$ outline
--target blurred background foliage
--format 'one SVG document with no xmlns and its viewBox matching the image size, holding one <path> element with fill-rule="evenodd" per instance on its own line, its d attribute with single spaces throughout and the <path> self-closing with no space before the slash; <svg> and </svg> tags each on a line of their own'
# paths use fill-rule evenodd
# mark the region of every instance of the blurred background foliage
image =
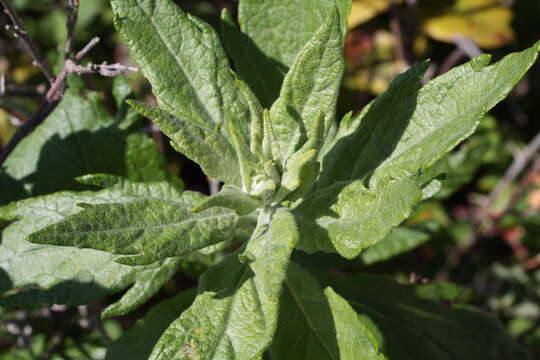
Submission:
<svg viewBox="0 0 540 360">
<path fill-rule="evenodd" d="M 335 256 L 322 254 L 311 256 L 296 252 L 295 259 L 316 272 L 330 269 L 337 273 L 373 272 L 389 274 L 407 283 L 422 283 L 438 280 L 452 281 L 470 290 L 472 303 L 496 315 L 512 335 L 526 347 L 536 359 L 540 359 L 540 160 L 533 142 L 540 130 L 540 70 L 537 64 L 506 101 L 493 110 L 472 138 L 434 166 L 433 172 L 444 173 L 442 191 L 424 204 L 389 239 L 363 253 L 358 259 L 348 262 Z M 413 64 L 427 58 L 432 59 L 425 82 L 484 51 L 492 53 L 495 60 L 510 52 L 530 46 L 540 38 L 540 0 L 354 0 L 346 39 L 345 54 L 348 64 L 339 110 L 342 115 L 351 109 L 357 111 L 386 89 L 393 78 Z M 168 283 L 154 299 L 133 314 L 104 322 L 99 321 L 99 312 L 119 295 L 101 303 L 75 308 L 58 307 L 14 311 L 0 310 L 0 359 L 108 359 L 104 346 L 111 343 L 123 347 L 135 322 L 153 305 L 178 293 L 178 289 L 195 286 L 198 275 L 210 265 L 218 261 L 219 257 L 189 258 L 173 280 Z M 4 93 L 0 97 L 0 145 L 6 143 L 19 125 L 25 121 L 37 107 L 47 87 L 44 78 L 9 31 L 0 31 L 0 73 L 4 78 Z M 66 4 L 64 0 L 13 0 L 29 32 L 56 73 L 61 69 L 66 38 Z M 115 62 L 132 65 L 126 47 L 121 44 L 112 26 L 112 14 L 107 0 L 81 0 L 74 47 L 79 50 L 95 35 L 102 40 L 85 59 L 94 63 Z M 168 143 L 149 122 L 146 130 L 156 142 L 159 149 L 167 155 L 170 169 L 185 180 L 188 189 L 209 193 L 209 183 L 198 167 L 169 148 Z M 226 7 L 235 13 L 236 2 L 232 0 L 176 0 L 180 6 L 215 25 L 219 23 L 220 10 Z M 103 102 L 113 110 L 112 80 L 94 75 L 81 77 L 87 88 L 100 92 Z M 136 72 L 126 75 L 138 98 L 154 103 L 148 83 Z M 7 17 L 0 15 L 0 29 L 8 23 Z M 512 173 L 507 170 L 517 164 L 522 166 Z M 151 313 L 146 321 L 157 321 Z M 532 154 L 524 155 L 531 148 Z"/>
</svg>

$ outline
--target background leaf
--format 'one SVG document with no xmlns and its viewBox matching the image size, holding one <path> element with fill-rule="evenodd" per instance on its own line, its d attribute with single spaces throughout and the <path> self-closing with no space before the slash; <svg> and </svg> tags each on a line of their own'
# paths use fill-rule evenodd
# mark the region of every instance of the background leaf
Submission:
<svg viewBox="0 0 540 360">
<path fill-rule="evenodd" d="M 82 98 L 73 92 L 68 91 L 60 104 L 50 116 L 19 144 L 0 169 L 0 205 L 30 196 L 36 196 L 64 190 L 81 190 L 87 188 L 76 182 L 75 177 L 92 173 L 106 173 L 125 176 L 134 181 L 159 181 L 170 177 L 164 160 L 148 137 L 125 127 L 124 119 L 116 120 L 104 109 L 97 95 L 91 93 L 87 99 Z"/>
<path fill-rule="evenodd" d="M 392 360 L 413 359 L 456 359 L 471 360 L 480 358 L 488 360 L 511 359 L 529 359 L 528 355 L 508 336 L 500 324 L 491 317 L 467 305 L 453 304 L 463 292 L 456 291 L 454 285 L 439 283 L 422 286 L 400 285 L 389 279 L 379 276 L 357 275 L 352 277 L 338 279 L 331 282 L 332 286 L 340 295 L 344 296 L 366 322 L 372 324 L 372 328 L 376 330 L 383 350 Z"/>
</svg>

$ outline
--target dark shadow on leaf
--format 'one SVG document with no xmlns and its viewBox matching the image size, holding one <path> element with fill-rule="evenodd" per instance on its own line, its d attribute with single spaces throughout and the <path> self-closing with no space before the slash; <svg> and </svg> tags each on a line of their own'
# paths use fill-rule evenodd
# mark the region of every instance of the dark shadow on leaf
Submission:
<svg viewBox="0 0 540 360">
<path fill-rule="evenodd" d="M 39 154 L 39 159 L 35 171 L 28 175 L 19 179 L 15 179 L 6 173 L 0 174 L 0 182 L 2 189 L 0 196 L 0 205 L 32 196 L 46 195 L 54 192 L 71 190 L 76 191 L 93 189 L 93 187 L 86 186 L 74 181 L 76 177 L 93 173 L 104 173 L 125 176 L 127 163 L 126 154 L 128 132 L 114 125 L 94 131 L 83 130 L 63 138 L 56 134 L 51 137 L 43 146 Z"/>
<path fill-rule="evenodd" d="M 232 61 L 235 70 L 243 81 L 247 83 L 251 89 L 255 94 L 264 108 L 270 108 L 274 101 L 278 98 L 284 77 L 288 70 L 286 66 L 270 58 L 245 34 L 238 30 L 238 28 L 224 21 L 221 21 L 221 36 L 225 48 Z"/>
<path fill-rule="evenodd" d="M 224 299 L 228 297 L 233 297 L 246 281 L 250 280 L 255 275 L 251 269 L 248 261 L 244 263 L 240 262 L 239 255 L 242 249 L 227 256 L 218 264 L 212 267 L 205 273 L 203 275 L 200 281 L 200 288 L 202 291 L 215 293 L 214 299 Z"/>
<path fill-rule="evenodd" d="M 340 351 L 337 340 L 333 315 L 327 298 L 323 292 L 323 288 L 319 286 L 317 280 L 295 264 L 291 263 L 280 299 L 278 326 L 271 350 L 276 355 L 287 355 L 287 359 L 305 358 L 305 351 L 311 345 L 325 353 L 319 354 L 321 359 L 340 359 Z"/>
<path fill-rule="evenodd" d="M 459 304 L 461 292 L 448 289 L 454 285 L 442 283 L 434 283 L 426 285 L 405 285 L 399 284 L 389 277 L 369 275 L 357 275 L 353 276 L 327 279 L 323 281 L 350 302 L 361 317 L 367 317 L 373 326 L 382 336 L 380 344 L 389 359 L 402 359 L 404 354 L 408 354 L 407 358 L 424 359 L 478 359 L 493 360 L 506 359 L 525 360 L 529 358 L 523 349 L 508 335 L 503 327 L 495 318 L 470 306 Z"/>
<path fill-rule="evenodd" d="M 325 251 L 335 251 L 326 229 L 317 223 L 317 219 L 324 217 L 338 218 L 337 214 L 331 210 L 343 188 L 356 179 L 364 180 L 364 186 L 368 187 L 369 176 L 391 155 L 400 141 L 416 109 L 418 93 L 421 87 L 420 81 L 428 63 L 424 63 L 414 67 L 394 80 L 388 90 L 371 104 L 360 122 L 351 134 L 340 139 L 326 155 L 323 160 L 323 169 L 316 192 L 311 194 L 294 212 L 296 220 L 298 221 L 302 239 L 317 244 L 325 244 Z"/>
<path fill-rule="evenodd" d="M 73 306 L 91 303 L 99 300 L 109 295 L 114 292 L 95 283 L 91 282 L 79 282 L 70 280 L 61 282 L 49 288 L 40 288 L 39 285 L 15 289 L 12 289 L 0 298 L 0 307 L 13 308 L 32 308 L 41 305 L 46 305 L 59 304 Z M 8 290 L 2 287 L 4 291 Z"/>
<path fill-rule="evenodd" d="M 173 298 L 168 299 L 161 302 L 149 310 L 146 314 L 143 321 L 139 321 L 119 338 L 112 342 L 107 348 L 105 360 L 117 360 L 121 359 L 138 360 L 147 360 L 156 344 L 169 325 L 180 316 L 183 311 L 192 303 L 196 293 L 195 289 L 191 289 L 180 294 Z"/>
<path fill-rule="evenodd" d="M 4 270 L 0 268 L 0 294 L 1 294 L 11 289 L 13 285 L 11 280 L 9 276 Z"/>
<path fill-rule="evenodd" d="M 366 179 L 384 161 L 390 156 L 400 141 L 416 109 L 418 96 L 421 86 L 420 81 L 427 67 L 427 63 L 422 63 L 412 68 L 407 72 L 397 77 L 391 84 L 388 90 L 370 104 L 360 122 L 351 134 L 338 140 L 334 146 L 325 156 L 322 162 L 322 172 L 317 189 L 323 189 L 337 182 L 352 179 Z"/>
</svg>

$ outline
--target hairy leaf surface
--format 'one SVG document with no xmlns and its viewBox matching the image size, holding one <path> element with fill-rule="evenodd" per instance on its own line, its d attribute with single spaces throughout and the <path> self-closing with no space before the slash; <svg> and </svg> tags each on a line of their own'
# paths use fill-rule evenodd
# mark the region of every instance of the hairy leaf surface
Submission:
<svg viewBox="0 0 540 360">
<path fill-rule="evenodd" d="M 260 359 L 263 353 L 270 344 L 277 325 L 278 304 L 283 280 L 285 279 L 290 254 L 298 238 L 295 221 L 289 212 L 280 208 L 274 215 L 267 231 L 250 241 L 246 250 L 247 262 L 241 262 L 238 253 L 231 254 L 219 264 L 209 269 L 201 278 L 197 297 L 193 305 L 174 322 L 164 334 L 155 348 L 150 359 L 178 359 L 193 358 L 202 360 L 215 359 Z"/>
<path fill-rule="evenodd" d="M 391 180 L 385 183 L 380 183 L 372 189 L 367 189 L 361 181 L 353 181 L 349 183 L 342 182 L 311 194 L 294 211 L 301 233 L 301 241 L 298 248 L 311 253 L 317 251 L 336 252 L 349 259 L 354 258 L 364 249 L 387 237 L 393 228 L 398 225 L 409 216 L 415 206 L 422 198 L 421 189 L 411 180 Z"/>
<path fill-rule="evenodd" d="M 210 25 L 184 12 L 172 0 L 112 0 L 111 4 L 115 15 L 115 26 L 130 49 L 133 57 L 152 86 L 161 107 L 173 115 L 186 121 L 194 122 L 220 133 L 225 122 L 236 122 L 241 134 L 248 136 L 249 110 L 235 85 L 226 55 L 222 48 L 217 35 Z"/>
<path fill-rule="evenodd" d="M 306 44 L 297 56 L 283 83 L 279 98 L 270 110 L 273 134 L 277 140 L 280 153 L 277 158 L 286 161 L 315 130 L 315 124 L 320 115 L 324 117 L 324 132 L 325 136 L 335 118 L 336 104 L 345 65 L 342 53 L 342 38 L 340 30 L 339 15 L 335 9 Z"/>
<path fill-rule="evenodd" d="M 138 272 L 135 277 L 135 282 L 123 296 L 117 301 L 107 307 L 101 314 L 101 319 L 106 319 L 112 317 L 125 315 L 143 304 L 159 291 L 164 284 L 176 273 L 182 260 L 178 257 L 174 257 L 163 260 L 151 265 L 146 269 Z"/>
<path fill-rule="evenodd" d="M 126 182 L 121 185 L 97 192 L 63 192 L 16 202 L 0 209 L 0 218 L 14 222 L 2 230 L 0 250 L 0 293 L 12 290 L 0 298 L 0 304 L 7 306 L 27 306 L 43 304 L 58 304 L 79 305 L 99 300 L 108 295 L 126 288 L 136 280 L 139 273 L 151 274 L 155 271 L 161 272 L 159 264 L 134 267 L 122 265 L 114 261 L 118 258 L 103 252 L 90 249 L 33 244 L 25 240 L 29 234 L 53 224 L 81 211 L 78 203 L 96 204 L 129 199 L 133 200 L 151 193 L 157 196 L 180 196 L 177 191 L 164 183 L 140 184 Z"/>
<path fill-rule="evenodd" d="M 464 139 L 472 134 L 485 114 L 506 96 L 536 60 L 540 46 L 540 42 L 520 53 L 510 54 L 497 63 L 489 66 L 490 56 L 483 55 L 431 81 L 419 91 L 417 85 L 426 66 L 417 66 L 395 80 L 389 90 L 377 99 L 348 125 L 348 130 L 339 135 L 335 146 L 326 156 L 319 188 L 323 188 L 336 181 L 365 177 L 371 174 L 370 185 L 385 177 L 402 177 L 422 173 Z M 336 168 L 337 163 L 346 165 L 340 169 Z"/>
<path fill-rule="evenodd" d="M 158 108 L 152 107 L 144 103 L 131 101 L 130 105 L 137 109 L 140 113 L 149 118 L 158 124 L 163 132 L 172 139 L 171 145 L 178 151 L 199 164 L 206 174 L 227 182 L 228 184 L 242 186 L 239 162 L 234 148 L 225 136 L 215 131 L 210 127 L 192 122 L 173 116 Z"/>
<path fill-rule="evenodd" d="M 29 241 L 36 243 L 87 248 L 105 251 L 113 254 L 136 255 L 115 260 L 121 263 L 131 265 L 147 265 L 163 258 L 183 255 L 217 243 L 229 240 L 234 237 L 237 217 L 232 211 L 216 208 L 193 214 L 190 210 L 193 205 L 192 199 L 197 193 L 186 192 L 176 199 L 155 197 L 150 194 L 136 200 L 90 206 L 84 210 L 42 230 L 35 232 L 29 237 Z M 201 194 L 198 199 L 203 200 Z"/>
</svg>

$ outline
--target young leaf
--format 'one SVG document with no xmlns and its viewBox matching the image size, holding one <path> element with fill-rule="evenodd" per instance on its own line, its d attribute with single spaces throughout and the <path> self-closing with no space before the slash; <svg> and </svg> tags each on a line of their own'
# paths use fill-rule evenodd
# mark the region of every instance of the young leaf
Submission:
<svg viewBox="0 0 540 360">
<path fill-rule="evenodd" d="M 280 159 L 282 163 L 296 151 L 315 130 L 315 123 L 322 112 L 324 119 L 324 134 L 327 134 L 331 124 L 335 118 L 336 104 L 345 65 L 342 53 L 342 38 L 340 30 L 339 14 L 334 10 L 299 53 L 284 81 L 279 98 L 270 110 L 273 132 L 279 144 L 280 152 L 276 159 Z"/>
<path fill-rule="evenodd" d="M 129 101 L 129 104 L 142 114 L 157 123 L 163 132 L 172 139 L 171 144 L 175 149 L 200 165 L 206 174 L 224 181 L 229 184 L 233 185 L 242 186 L 242 181 L 238 159 L 234 148 L 224 135 L 216 132 L 210 127 L 192 122 L 173 116 L 158 108 L 150 106 L 141 102 Z"/>
<path fill-rule="evenodd" d="M 86 189 L 75 181 L 76 177 L 90 173 L 107 173 L 125 176 L 134 181 L 161 181 L 170 177 L 164 160 L 157 150 L 151 139 L 144 135 L 123 127 L 125 118 L 116 120 L 103 108 L 97 95 L 92 93 L 85 99 L 80 97 L 72 91 L 68 91 L 55 111 L 27 137 L 18 145 L 0 169 L 0 205 L 30 196 L 35 196 L 65 190 L 78 190 Z"/>
<path fill-rule="evenodd" d="M 294 210 L 301 234 L 301 241 L 297 247 L 308 252 L 322 251 L 331 252 L 336 251 L 341 255 L 349 259 L 356 257 L 364 249 L 387 237 L 392 229 L 408 217 L 417 203 L 421 201 L 422 196 L 421 189 L 411 180 L 390 180 L 371 189 L 367 189 L 361 181 L 344 182 L 338 183 L 323 190 L 312 193 Z"/>
<path fill-rule="evenodd" d="M 101 314 L 101 319 L 106 319 L 112 317 L 125 315 L 143 304 L 159 291 L 164 284 L 176 273 L 181 262 L 181 258 L 169 258 L 148 266 L 148 268 L 137 273 L 135 277 L 135 282 L 127 292 L 117 301 L 106 308 Z"/>
<path fill-rule="evenodd" d="M 135 256 L 116 259 L 117 262 L 128 265 L 146 265 L 166 257 L 181 256 L 214 244 L 229 240 L 234 237 L 237 217 L 232 211 L 215 208 L 194 214 L 190 210 L 194 204 L 188 199 L 162 199 L 150 193 L 145 197 L 137 200 L 91 206 L 80 212 L 30 235 L 28 240 L 34 243 L 89 248 L 105 251 L 114 254 L 131 255 Z"/>
<path fill-rule="evenodd" d="M 184 310 L 188 308 L 195 298 L 196 290 L 186 290 L 173 298 L 162 301 L 148 311 L 144 318 L 140 320 L 119 338 L 112 342 L 107 348 L 105 360 L 117 360 L 123 358 L 133 360 L 147 360 L 151 353 L 152 349 L 171 322 L 175 320 Z"/>
<path fill-rule="evenodd" d="M 365 321 L 373 324 L 372 329 L 378 332 L 377 337 L 381 339 L 382 347 L 390 360 L 430 360 L 434 359 L 449 360 L 455 359 L 466 360 L 495 360 L 506 359 L 525 360 L 530 358 L 515 342 L 495 319 L 470 306 L 452 303 L 464 292 L 456 292 L 452 284 L 438 283 L 427 285 L 399 285 L 392 280 L 381 276 L 357 275 L 352 277 L 336 279 L 329 283 L 338 293 L 344 296 Z"/>
<path fill-rule="evenodd" d="M 379 351 L 379 345 L 369 329 L 363 326 L 358 316 L 348 303 L 331 289 L 327 288 L 324 292 L 317 280 L 297 265 L 291 264 L 288 271 L 284 289 L 280 303 L 279 325 L 271 349 L 271 357 L 278 359 L 333 360 L 381 360 L 386 359 Z"/>
<path fill-rule="evenodd" d="M 283 209 L 277 209 L 267 231 L 262 235 L 249 241 L 246 251 L 251 262 L 241 262 L 237 253 L 231 254 L 219 264 L 209 269 L 201 278 L 197 297 L 192 306 L 171 324 L 154 349 L 150 359 L 157 360 L 177 358 L 220 359 L 260 359 L 264 351 L 270 344 L 277 325 L 278 302 L 290 255 L 298 238 L 295 222 L 290 213 Z"/>
<path fill-rule="evenodd" d="M 351 7 L 351 0 L 335 0 L 331 1 L 323 0 L 306 1 L 302 0 L 275 0 L 271 1 L 261 0 L 240 0 L 238 12 L 238 18 L 242 31 L 252 39 L 260 50 L 270 58 L 288 67 L 293 63 L 297 55 L 330 13 L 335 12 L 336 6 L 339 11 L 340 32 L 345 34 L 348 15 Z"/>
<path fill-rule="evenodd" d="M 123 266 L 115 262 L 116 257 L 96 250 L 33 244 L 24 240 L 29 234 L 68 217 L 81 211 L 77 203 L 95 204 L 136 198 L 150 193 L 173 197 L 174 189 L 166 189 L 165 183 L 135 184 L 127 187 L 127 181 L 124 185 L 96 192 L 63 192 L 16 202 L 0 209 L 0 218 L 14 221 L 2 231 L 0 246 L 0 283 L 0 293 L 11 289 L 10 293 L 0 298 L 0 304 L 4 306 L 33 306 L 43 304 L 58 304 L 79 305 L 99 300 L 113 293 L 124 289 L 137 280 L 138 272 L 159 271 L 158 264 L 140 267 Z"/>
<path fill-rule="evenodd" d="M 228 61 L 215 32 L 210 25 L 184 12 L 171 0 L 110 0 L 115 17 L 115 27 L 130 49 L 133 57 L 150 83 L 161 107 L 175 116 L 219 132 L 227 122 L 236 122 L 241 134 L 246 138 L 249 133 L 249 110 L 239 93 L 229 66 Z"/>
</svg>

